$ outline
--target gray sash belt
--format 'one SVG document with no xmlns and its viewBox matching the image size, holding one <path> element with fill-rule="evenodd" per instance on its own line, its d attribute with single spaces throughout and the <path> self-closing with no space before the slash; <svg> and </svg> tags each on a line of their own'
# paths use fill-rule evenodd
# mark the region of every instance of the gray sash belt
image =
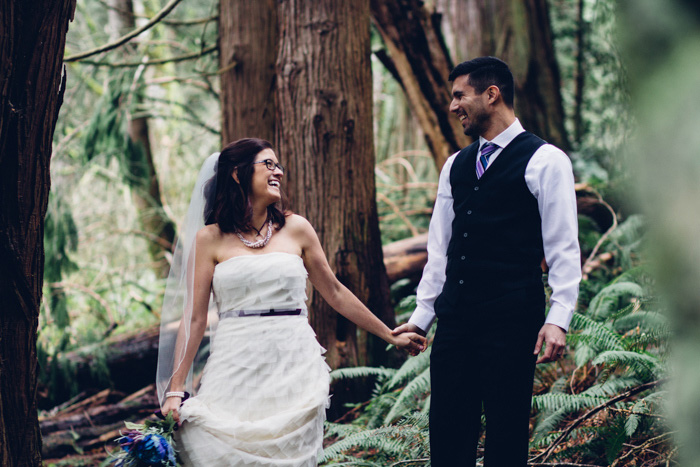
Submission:
<svg viewBox="0 0 700 467">
<path fill-rule="evenodd" d="M 268 316 L 278 316 L 297 315 L 301 315 L 302 309 L 299 308 L 295 309 L 279 309 L 257 310 L 230 310 L 219 314 L 219 319 L 223 319 L 233 317 L 238 317 L 261 316 L 265 317 Z"/>
</svg>

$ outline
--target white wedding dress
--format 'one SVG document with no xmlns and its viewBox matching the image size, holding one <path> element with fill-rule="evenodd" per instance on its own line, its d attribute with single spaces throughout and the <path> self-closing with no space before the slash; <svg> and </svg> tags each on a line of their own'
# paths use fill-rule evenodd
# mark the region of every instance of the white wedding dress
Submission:
<svg viewBox="0 0 700 467">
<path fill-rule="evenodd" d="M 324 350 L 318 343 L 308 321 L 305 303 L 307 274 L 301 257 L 286 253 L 269 253 L 234 257 L 217 265 L 213 277 L 213 291 L 220 315 L 229 310 L 278 310 L 301 309 L 301 315 L 281 316 L 224 316 L 219 322 L 197 395 L 184 402 L 180 412 L 183 423 L 178 433 L 178 450 L 185 466 L 208 467 L 277 467 L 315 467 L 322 448 L 323 425 L 328 404 L 329 370 L 322 355 Z"/>
</svg>

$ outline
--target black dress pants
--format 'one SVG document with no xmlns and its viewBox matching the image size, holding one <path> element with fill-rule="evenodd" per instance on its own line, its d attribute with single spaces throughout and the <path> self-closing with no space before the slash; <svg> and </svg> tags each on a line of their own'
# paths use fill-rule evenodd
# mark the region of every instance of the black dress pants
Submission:
<svg viewBox="0 0 700 467">
<path fill-rule="evenodd" d="M 431 386 L 430 431 L 431 461 L 432 467 L 475 467 L 477 443 L 480 435 L 482 406 L 486 422 L 485 467 L 525 467 L 527 462 L 532 391 L 536 357 L 533 352 L 539 330 L 544 322 L 543 305 L 521 302 L 505 307 L 472 307 L 457 318 L 452 315 L 439 318 L 431 355 Z"/>
</svg>

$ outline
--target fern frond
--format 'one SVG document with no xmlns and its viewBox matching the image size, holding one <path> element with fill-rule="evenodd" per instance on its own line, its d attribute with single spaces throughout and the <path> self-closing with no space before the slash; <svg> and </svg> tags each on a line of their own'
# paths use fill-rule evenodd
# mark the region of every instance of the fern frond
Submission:
<svg viewBox="0 0 700 467">
<path fill-rule="evenodd" d="M 388 413 L 395 404 L 398 396 L 398 391 L 393 391 L 388 393 L 384 393 L 374 398 L 367 407 L 365 411 L 366 417 L 366 428 L 378 428 L 382 426 L 387 413 Z"/>
<path fill-rule="evenodd" d="M 614 230 L 608 237 L 609 242 L 624 246 L 636 245 L 644 235 L 645 231 L 645 225 L 644 216 L 638 215 L 631 215 Z"/>
<path fill-rule="evenodd" d="M 326 438 L 335 437 L 335 436 L 343 438 L 359 432 L 364 430 L 364 428 L 355 424 L 349 423 L 349 424 L 326 422 L 324 424 L 324 437 Z"/>
<path fill-rule="evenodd" d="M 603 364 L 615 367 L 624 366 L 641 375 L 654 375 L 662 372 L 663 366 L 659 358 L 645 353 L 630 351 L 612 350 L 603 352 L 596 357 L 592 362 L 593 365 L 599 365 Z"/>
<path fill-rule="evenodd" d="M 607 398 L 615 395 L 637 386 L 643 383 L 638 378 L 630 376 L 621 376 L 607 379 L 605 381 L 590 387 L 581 393 L 590 396 Z"/>
<path fill-rule="evenodd" d="M 574 311 L 570 327 L 571 331 L 582 331 L 579 333 L 570 333 L 566 340 L 575 343 L 578 341 L 583 341 L 587 339 L 590 342 L 585 342 L 590 345 L 591 341 L 595 341 L 597 348 L 611 350 L 621 350 L 625 348 L 623 343 L 621 337 L 606 325 L 595 320 L 590 317 Z M 582 336 L 590 336 L 585 338 Z"/>
<path fill-rule="evenodd" d="M 412 358 L 407 359 L 404 363 L 395 373 L 387 385 L 387 389 L 391 390 L 396 388 L 403 384 L 410 379 L 414 378 L 425 371 L 430 365 L 430 360 L 431 346 L 427 350 Z"/>
<path fill-rule="evenodd" d="M 389 424 L 399 417 L 407 412 L 418 410 L 418 403 L 430 389 L 430 368 L 426 368 L 423 372 L 411 381 L 403 390 L 384 420 L 385 425 Z"/>
<path fill-rule="evenodd" d="M 638 298 L 646 295 L 643 287 L 638 284 L 631 282 L 616 281 L 602 289 L 591 301 L 588 310 L 588 315 L 598 319 L 610 317 L 616 311 L 620 308 L 620 302 L 624 300 L 628 300 L 632 297 Z"/>
<path fill-rule="evenodd" d="M 321 462 L 326 462 L 338 458 L 345 452 L 351 450 L 378 450 L 383 456 L 394 457 L 398 457 L 410 450 L 410 443 L 405 437 L 401 436 L 403 431 L 405 431 L 404 427 L 390 426 L 360 432 L 349 436 L 325 448 L 323 454 L 320 459 Z"/>
<path fill-rule="evenodd" d="M 372 376 L 389 379 L 398 370 L 389 368 L 377 367 L 349 367 L 347 368 L 342 368 L 334 370 L 330 373 L 331 379 L 333 381 L 347 379 L 363 378 Z"/>
<path fill-rule="evenodd" d="M 538 443 L 551 432 L 557 429 L 569 412 L 566 408 L 561 408 L 548 413 L 543 411 L 533 430 L 533 442 Z"/>
<path fill-rule="evenodd" d="M 598 405 L 606 400 L 605 397 L 583 394 L 554 394 L 550 393 L 533 396 L 533 405 L 537 410 L 550 412 L 562 409 L 571 412 Z"/>
<path fill-rule="evenodd" d="M 670 331 L 668 320 L 666 316 L 662 313 L 657 311 L 652 311 L 638 310 L 636 312 L 614 319 L 613 326 L 616 331 L 623 333 L 631 329 L 638 328 L 644 331 Z"/>
</svg>

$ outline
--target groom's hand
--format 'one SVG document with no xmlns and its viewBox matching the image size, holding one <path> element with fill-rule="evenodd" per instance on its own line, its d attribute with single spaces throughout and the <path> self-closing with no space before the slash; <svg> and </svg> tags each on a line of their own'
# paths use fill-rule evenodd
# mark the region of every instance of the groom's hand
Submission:
<svg viewBox="0 0 700 467">
<path fill-rule="evenodd" d="M 425 337 L 426 336 L 426 332 L 414 324 L 410 323 L 406 323 L 397 327 L 390 332 L 394 336 L 398 336 L 405 333 L 414 333 L 414 339 L 421 339 L 421 341 L 413 344 L 415 346 L 416 343 L 420 345 L 417 351 L 415 348 L 405 347 L 401 347 L 405 350 L 412 356 L 416 356 L 427 348 L 427 345 Z"/>
<path fill-rule="evenodd" d="M 406 323 L 397 327 L 391 331 L 392 335 L 398 335 L 407 332 L 414 332 L 424 337 L 426 336 L 426 331 L 425 331 L 414 324 L 410 323 Z"/>
<path fill-rule="evenodd" d="M 559 359 L 563 354 L 565 350 L 566 340 L 566 332 L 558 326 L 553 324 L 544 324 L 544 325 L 539 332 L 537 342 L 534 351 L 534 355 L 539 355 L 544 343 L 545 350 L 543 355 L 539 357 L 536 362 L 537 364 L 551 362 Z"/>
</svg>

